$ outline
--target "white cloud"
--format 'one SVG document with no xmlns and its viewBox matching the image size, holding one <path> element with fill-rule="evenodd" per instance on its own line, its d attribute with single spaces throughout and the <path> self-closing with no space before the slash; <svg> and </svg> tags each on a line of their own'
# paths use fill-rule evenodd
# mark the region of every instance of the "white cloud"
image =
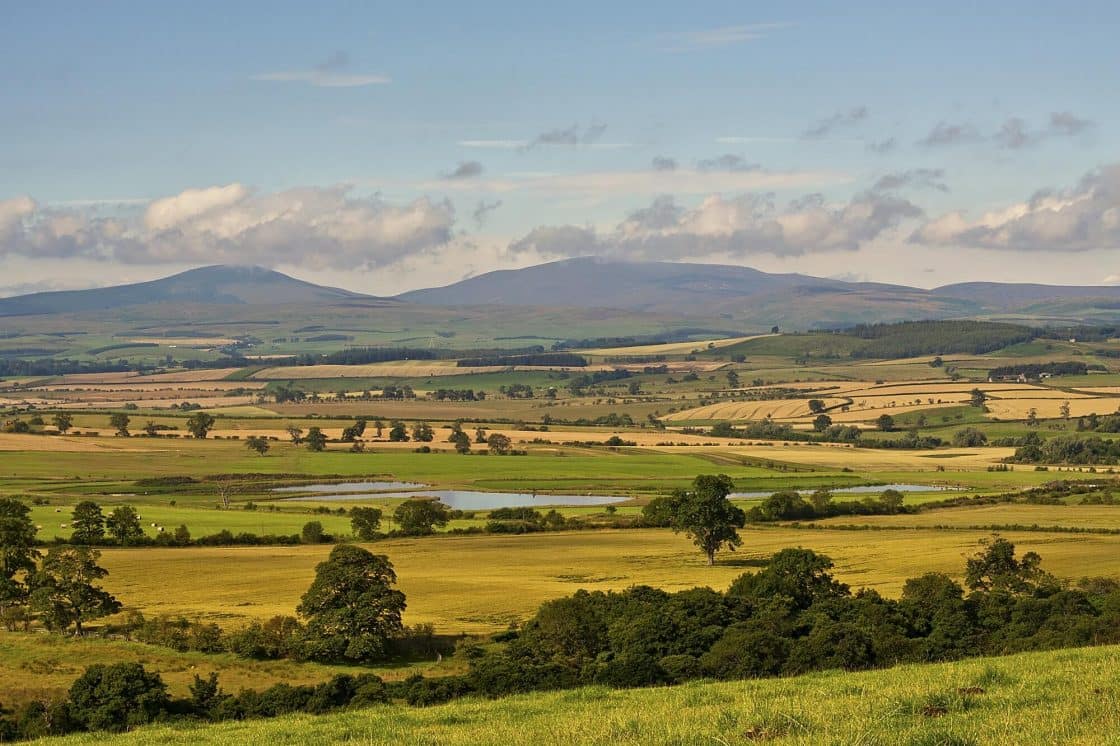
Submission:
<svg viewBox="0 0 1120 746">
<path fill-rule="evenodd" d="M 344 185 L 325 188 L 298 188 L 276 193 L 256 193 L 237 183 L 224 186 L 187 190 L 175 196 L 153 201 L 138 218 L 122 217 L 101 218 L 87 211 L 37 207 L 29 212 L 27 198 L 0 203 L 0 254 L 34 257 L 73 257 L 136 264 L 200 263 L 204 262 L 274 264 L 288 263 L 306 266 L 346 268 L 383 266 L 408 255 L 433 249 L 449 241 L 456 216 L 449 202 L 420 198 L 406 204 L 390 204 L 377 197 L 357 197 Z"/>
<path fill-rule="evenodd" d="M 829 204 L 819 195 L 809 195 L 778 209 L 771 195 L 748 194 L 732 197 L 711 194 L 692 210 L 680 206 L 670 197 L 659 197 L 648 207 L 634 212 L 605 235 L 588 226 L 541 226 L 509 246 L 514 254 L 530 251 L 551 256 L 612 255 L 640 259 L 677 259 L 718 254 L 737 256 L 764 254 L 779 256 L 798 256 L 815 252 L 852 251 L 905 220 L 921 216 L 921 210 L 905 199 L 866 192 L 843 204 Z"/>
<path fill-rule="evenodd" d="M 1030 251 L 1084 251 L 1120 248 L 1120 164 L 1111 164 L 1088 174 L 1074 187 L 1062 191 L 1046 190 L 1038 192 L 1028 200 L 971 219 L 963 212 L 950 212 L 921 226 L 911 237 L 912 242 L 931 245 L 947 245 L 979 248 Z"/>
</svg>

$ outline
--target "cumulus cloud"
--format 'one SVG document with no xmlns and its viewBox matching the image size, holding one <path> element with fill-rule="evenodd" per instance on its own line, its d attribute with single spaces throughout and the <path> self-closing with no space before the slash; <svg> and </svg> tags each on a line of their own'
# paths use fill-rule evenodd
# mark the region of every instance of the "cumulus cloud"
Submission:
<svg viewBox="0 0 1120 746">
<path fill-rule="evenodd" d="M 477 161 L 463 161 L 458 163 L 457 167 L 451 171 L 444 174 L 443 178 L 450 180 L 460 180 L 477 178 L 482 175 L 484 169 L 482 164 Z"/>
<path fill-rule="evenodd" d="M 913 243 L 1024 251 L 1083 251 L 1120 248 L 1120 164 L 1112 164 L 1085 175 L 1077 185 L 1069 189 L 1039 191 L 1024 202 L 1013 204 L 1001 210 L 989 212 L 972 221 L 964 212 L 952 212 L 926 223 L 913 233 L 910 239 Z"/>
<path fill-rule="evenodd" d="M 704 171 L 747 172 L 761 170 L 761 164 L 749 162 L 746 159 L 739 155 L 729 153 L 710 159 L 700 160 L 697 164 L 697 170 Z"/>
<path fill-rule="evenodd" d="M 347 73 L 351 61 L 347 53 L 340 51 L 333 54 L 325 60 L 309 69 L 272 72 L 263 73 L 251 76 L 251 80 L 271 82 L 295 82 L 304 83 L 319 87 L 358 87 L 391 83 L 391 78 L 381 74 L 357 73 Z"/>
<path fill-rule="evenodd" d="M 866 119 L 869 115 L 869 109 L 865 106 L 857 106 L 845 111 L 839 111 L 834 114 L 815 123 L 802 133 L 802 137 L 806 139 L 813 139 L 822 138 L 841 128 L 856 124 Z"/>
<path fill-rule="evenodd" d="M 651 161 L 651 166 L 654 171 L 673 171 L 677 169 L 679 164 L 674 158 L 663 156 L 654 156 Z"/>
<path fill-rule="evenodd" d="M 891 191 L 909 188 L 932 189 L 944 192 L 948 192 L 948 186 L 943 182 L 945 174 L 944 169 L 935 169 L 919 168 L 882 175 L 872 187 L 872 191 Z"/>
<path fill-rule="evenodd" d="M 239 183 L 202 189 L 193 189 L 150 203 L 139 215 L 103 217 L 87 210 L 43 208 L 24 198 L 0 203 L 0 255 L 20 255 L 37 258 L 83 258 L 141 264 L 220 262 L 224 263 L 291 264 L 313 267 L 349 268 L 383 266 L 409 254 L 438 247 L 450 239 L 455 213 L 449 202 L 420 198 L 403 205 L 390 204 L 377 197 L 357 197 L 344 185 L 325 188 L 298 188 L 276 193 L 256 193 Z"/>
<path fill-rule="evenodd" d="M 778 208 L 770 194 L 749 194 L 732 197 L 712 194 L 691 210 L 680 205 L 670 196 L 657 197 L 649 206 L 631 213 L 610 232 L 601 233 L 590 227 L 566 226 L 541 226 L 510 245 L 511 253 L 533 252 L 550 256 L 611 255 L 639 259 L 675 259 L 715 254 L 797 256 L 815 252 L 852 251 L 905 220 L 922 216 L 922 210 L 903 198 L 867 192 L 841 204 L 830 204 L 820 195 L 810 195 Z"/>
</svg>

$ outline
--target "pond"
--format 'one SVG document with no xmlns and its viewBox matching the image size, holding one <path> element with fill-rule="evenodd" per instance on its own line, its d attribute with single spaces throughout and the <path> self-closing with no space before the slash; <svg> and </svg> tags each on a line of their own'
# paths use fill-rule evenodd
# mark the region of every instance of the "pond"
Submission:
<svg viewBox="0 0 1120 746">
<path fill-rule="evenodd" d="M 927 492 L 960 491 L 965 488 L 946 486 L 896 483 L 881 485 L 867 485 L 829 489 L 832 494 L 881 494 L 884 490 L 892 489 L 901 492 Z M 774 492 L 740 492 L 732 493 L 730 497 L 740 499 L 770 497 Z M 802 494 L 812 494 L 816 489 L 803 489 L 797 491 Z"/>
<path fill-rule="evenodd" d="M 489 492 L 458 490 L 424 490 L 420 492 L 394 493 L 363 493 L 340 491 L 333 494 L 320 494 L 299 498 L 286 498 L 290 500 L 342 501 L 394 498 L 429 497 L 434 498 L 453 509 L 464 510 L 486 510 L 509 507 L 589 506 L 606 505 L 627 500 L 627 496 L 565 495 Z"/>
</svg>

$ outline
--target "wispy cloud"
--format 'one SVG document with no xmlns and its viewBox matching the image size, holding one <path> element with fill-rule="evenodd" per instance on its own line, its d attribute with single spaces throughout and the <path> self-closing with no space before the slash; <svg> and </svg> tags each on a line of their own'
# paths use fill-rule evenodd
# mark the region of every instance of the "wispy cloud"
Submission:
<svg viewBox="0 0 1120 746">
<path fill-rule="evenodd" d="M 830 116 L 816 122 L 802 133 L 802 137 L 806 139 L 815 139 L 824 138 L 836 130 L 853 125 L 866 120 L 869 115 L 869 109 L 865 106 L 860 105 L 845 111 L 839 111 Z"/>
<path fill-rule="evenodd" d="M 494 149 L 513 150 L 525 147 L 527 140 L 489 139 L 471 139 L 469 140 L 460 140 L 457 144 L 462 147 L 482 149 Z"/>
<path fill-rule="evenodd" d="M 715 138 L 715 142 L 721 144 L 745 144 L 768 143 L 772 144 L 783 143 L 792 143 L 797 141 L 796 138 L 788 137 L 754 136 L 723 136 Z"/>
<path fill-rule="evenodd" d="M 356 87 L 387 84 L 392 81 L 388 76 L 381 74 L 359 73 L 346 72 L 350 65 L 349 55 L 344 52 L 336 52 L 326 60 L 306 70 L 300 70 L 269 72 L 251 76 L 251 80 L 271 82 L 295 82 L 304 83 L 319 87 L 335 88 Z"/>
<path fill-rule="evenodd" d="M 473 179 L 482 175 L 484 168 L 480 162 L 476 161 L 463 161 L 458 163 L 455 169 L 443 174 L 443 178 L 450 180 L 458 180 Z"/>
<path fill-rule="evenodd" d="M 791 27 L 792 23 L 781 22 L 777 23 L 767 23 L 732 25 L 708 29 L 666 33 L 658 35 L 657 40 L 660 49 L 664 51 L 677 52 L 725 47 L 758 40 L 767 37 L 771 32 Z"/>
<path fill-rule="evenodd" d="M 607 128 L 606 124 L 594 122 L 584 127 L 578 124 L 547 130 L 529 139 L 468 139 L 458 141 L 458 145 L 462 147 L 481 149 L 492 149 L 528 151 L 540 148 L 560 147 L 599 149 L 616 149 L 632 147 L 632 142 L 603 142 L 601 139 Z"/>
</svg>

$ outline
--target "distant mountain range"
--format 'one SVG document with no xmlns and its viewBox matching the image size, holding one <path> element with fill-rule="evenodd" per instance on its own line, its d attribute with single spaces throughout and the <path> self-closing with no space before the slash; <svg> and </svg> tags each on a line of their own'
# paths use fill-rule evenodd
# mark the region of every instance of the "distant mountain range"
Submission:
<svg viewBox="0 0 1120 746">
<path fill-rule="evenodd" d="M 1120 286 L 1078 287 L 980 282 L 951 285 L 931 290 L 880 283 L 856 283 L 797 274 L 772 274 L 741 266 L 655 262 L 632 262 L 591 258 L 576 258 L 521 269 L 490 272 L 444 287 L 412 291 L 397 297 L 405 301 L 433 305 L 568 306 L 621 308 L 640 311 L 717 315 L 758 323 L 771 322 L 793 328 L 828 328 L 856 323 L 941 318 L 1005 316 L 1058 323 L 1120 320 Z"/>
<path fill-rule="evenodd" d="M 577 258 L 520 269 L 490 272 L 443 287 L 411 291 L 391 300 L 309 283 L 260 267 L 213 266 L 195 269 L 155 281 L 87 290 L 39 293 L 0 299 L 0 316 L 87 312 L 151 304 L 376 306 L 381 305 L 547 307 L 607 308 L 660 314 L 723 319 L 729 327 L 747 329 L 777 325 L 790 329 L 833 328 L 857 323 L 942 318 L 1006 318 L 1051 323 L 1120 322 L 1120 286 L 1077 287 L 979 282 L 956 284 L 930 290 L 880 283 L 855 283 L 796 274 L 773 274 L 738 266 Z"/>
<path fill-rule="evenodd" d="M 84 290 L 43 292 L 0 299 L 0 316 L 10 316 L 97 311 L 138 305 L 180 303 L 215 305 L 336 304 L 350 300 L 371 298 L 351 291 L 321 286 L 296 279 L 282 273 L 261 267 L 217 265 L 194 269 L 154 281 Z"/>
</svg>

